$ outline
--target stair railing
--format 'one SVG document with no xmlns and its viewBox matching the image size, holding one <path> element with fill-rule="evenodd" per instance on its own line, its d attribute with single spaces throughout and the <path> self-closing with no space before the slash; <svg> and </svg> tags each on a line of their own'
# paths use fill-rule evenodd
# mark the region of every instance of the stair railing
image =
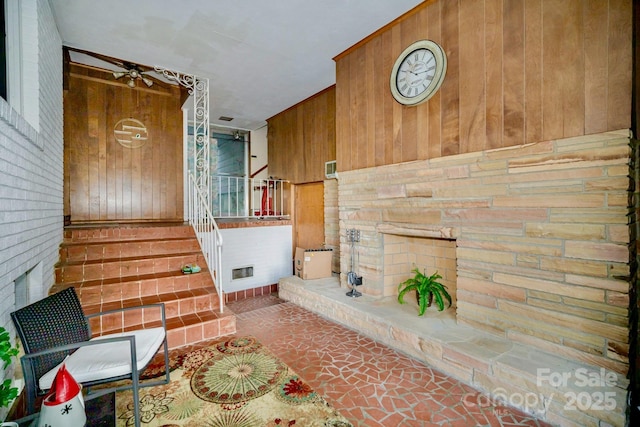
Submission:
<svg viewBox="0 0 640 427">
<path fill-rule="evenodd" d="M 211 210 L 216 218 L 276 218 L 281 219 L 290 217 L 287 202 L 290 198 L 291 190 L 290 181 L 271 178 L 267 179 L 251 178 L 243 176 L 221 175 L 212 175 L 210 182 L 210 192 Z"/>
<path fill-rule="evenodd" d="M 221 233 L 215 220 L 210 210 L 207 199 L 197 185 L 193 174 L 189 171 L 188 202 L 188 220 L 194 229 L 209 270 L 217 290 L 219 297 L 219 305 L 221 313 L 224 308 L 224 301 L 222 277 L 222 246 L 223 242 Z"/>
</svg>

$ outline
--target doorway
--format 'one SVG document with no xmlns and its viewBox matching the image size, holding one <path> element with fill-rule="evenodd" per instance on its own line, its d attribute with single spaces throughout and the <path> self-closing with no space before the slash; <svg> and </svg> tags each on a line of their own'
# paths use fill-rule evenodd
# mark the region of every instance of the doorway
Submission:
<svg viewBox="0 0 640 427">
<path fill-rule="evenodd" d="M 311 249 L 322 248 L 325 242 L 324 229 L 324 182 L 313 183 L 297 185 L 295 187 L 294 247 L 301 247 L 307 249 Z"/>
</svg>

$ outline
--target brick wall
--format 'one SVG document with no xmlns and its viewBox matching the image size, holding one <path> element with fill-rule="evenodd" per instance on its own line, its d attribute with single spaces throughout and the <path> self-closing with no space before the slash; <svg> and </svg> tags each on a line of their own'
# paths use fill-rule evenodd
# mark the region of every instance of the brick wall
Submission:
<svg viewBox="0 0 640 427">
<path fill-rule="evenodd" d="M 628 366 L 628 285 L 629 265 L 628 189 L 629 133 L 625 130 L 507 148 L 344 172 L 339 175 L 338 202 L 342 253 L 348 253 L 344 230 L 355 228 L 360 230 L 359 265 L 364 284 L 358 289 L 367 294 L 385 296 L 397 294 L 397 283 L 385 283 L 384 240 L 387 235 L 455 240 L 457 263 L 457 314 L 458 322 L 580 361 L 626 373 Z M 341 272 L 348 271 L 348 259 L 341 256 Z M 346 278 L 343 272 L 340 282 L 346 287 Z"/>
<path fill-rule="evenodd" d="M 37 63 L 28 66 L 36 67 L 39 91 L 34 94 L 28 88 L 22 95 L 30 99 L 26 105 L 35 105 L 38 131 L 4 101 L 0 100 L 0 319 L 0 324 L 10 330 L 14 330 L 8 314 L 15 309 L 14 281 L 30 270 L 30 301 L 40 299 L 54 283 L 54 265 L 58 259 L 58 247 L 62 240 L 63 220 L 63 168 L 62 44 L 47 0 L 26 0 L 23 18 L 38 30 L 22 34 L 30 49 L 37 48 Z M 29 80 L 25 80 L 25 85 L 30 86 Z"/>
</svg>

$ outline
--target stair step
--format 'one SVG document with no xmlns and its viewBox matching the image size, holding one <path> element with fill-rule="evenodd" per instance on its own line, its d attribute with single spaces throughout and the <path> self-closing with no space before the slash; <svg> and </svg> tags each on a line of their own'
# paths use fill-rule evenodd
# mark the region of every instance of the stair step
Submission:
<svg viewBox="0 0 640 427">
<path fill-rule="evenodd" d="M 102 241 L 130 241 L 140 239 L 156 239 L 185 237 L 195 237 L 195 234 L 191 226 L 182 224 L 178 225 L 174 223 L 165 226 L 153 225 L 137 225 L 109 226 L 85 228 L 66 228 L 64 234 L 64 243 L 87 241 L 95 242 Z"/>
<path fill-rule="evenodd" d="M 123 277 L 138 276 L 148 274 L 170 272 L 179 272 L 184 265 L 190 264 L 207 265 L 200 250 L 193 252 L 168 255 L 160 255 L 141 257 L 70 262 L 56 265 L 55 271 L 56 275 L 56 283 L 69 283 Z"/>
<path fill-rule="evenodd" d="M 199 244 L 195 236 L 186 237 L 138 240 L 125 242 L 117 241 L 81 242 L 63 243 L 60 247 L 60 259 L 61 263 L 67 263 L 107 259 L 114 259 L 131 258 L 143 256 L 156 256 L 169 254 L 188 253 L 201 250 Z"/>
<path fill-rule="evenodd" d="M 182 325 L 177 325 L 167 326 L 167 341 L 170 349 L 181 347 L 190 344 L 225 336 L 231 335 L 236 332 L 236 316 L 232 313 L 228 313 L 225 309 L 225 316 L 216 318 L 203 315 L 196 318 L 192 317 L 187 317 L 181 320 Z"/>
<path fill-rule="evenodd" d="M 155 295 L 150 295 L 142 297 L 122 299 L 113 301 L 105 301 L 89 304 L 82 301 L 83 309 L 87 315 L 114 309 L 135 307 L 141 305 L 159 303 L 161 302 L 165 304 L 165 312 L 167 319 L 181 315 L 185 315 L 198 311 L 218 309 L 218 295 L 214 287 L 207 287 L 190 290 L 186 290 L 175 292 L 171 292 Z M 122 318 L 118 319 L 120 313 L 113 318 L 115 328 L 122 328 Z M 110 326 L 103 324 L 100 329 L 106 330 L 110 329 Z"/>
<path fill-rule="evenodd" d="M 55 269 L 57 282 L 51 289 L 51 294 L 73 285 L 87 314 L 160 302 L 164 303 L 167 322 L 167 338 L 170 349 L 236 333 L 236 315 L 226 307 L 221 313 L 213 277 L 209 271 L 192 228 L 181 224 L 172 223 L 164 225 L 137 225 L 90 227 L 78 227 L 65 229 L 65 237 L 60 249 L 60 260 Z M 148 308 L 141 310 L 128 310 L 90 319 L 92 331 L 98 335 L 160 325 L 160 311 L 156 308 Z M 193 274 L 183 274 L 181 268 L 188 264 L 197 264 L 202 268 L 201 272 Z"/>
<path fill-rule="evenodd" d="M 75 287 L 82 304 L 93 304 L 101 302 L 109 302 L 122 299 L 137 298 L 153 295 L 190 290 L 206 287 L 215 287 L 208 269 L 203 268 L 200 274 L 184 274 L 180 272 L 172 272 L 156 273 L 145 275 L 94 280 L 81 282 L 61 283 L 54 285 L 51 292 L 57 292 L 71 286 Z"/>
<path fill-rule="evenodd" d="M 204 288 L 191 291 L 185 291 L 136 299 L 136 298 L 106 303 L 83 305 L 86 315 L 98 312 L 153 303 L 164 302 L 169 347 L 174 348 L 193 343 L 235 333 L 235 313 L 226 307 L 221 314 L 218 305 L 218 295 L 214 289 Z M 104 315 L 90 319 L 92 330 L 97 335 L 137 329 L 143 326 L 148 328 L 160 326 L 160 311 L 156 308 L 146 308 L 141 310 L 133 310 Z"/>
</svg>

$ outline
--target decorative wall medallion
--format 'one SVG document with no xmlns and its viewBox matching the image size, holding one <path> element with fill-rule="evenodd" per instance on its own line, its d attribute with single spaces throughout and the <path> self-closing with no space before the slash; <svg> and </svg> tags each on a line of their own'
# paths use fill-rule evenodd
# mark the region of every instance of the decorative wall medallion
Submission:
<svg viewBox="0 0 640 427">
<path fill-rule="evenodd" d="M 121 120 L 114 126 L 114 134 L 116 141 L 126 148 L 140 148 L 148 141 L 148 132 L 146 126 L 141 121 L 131 118 Z"/>
</svg>

